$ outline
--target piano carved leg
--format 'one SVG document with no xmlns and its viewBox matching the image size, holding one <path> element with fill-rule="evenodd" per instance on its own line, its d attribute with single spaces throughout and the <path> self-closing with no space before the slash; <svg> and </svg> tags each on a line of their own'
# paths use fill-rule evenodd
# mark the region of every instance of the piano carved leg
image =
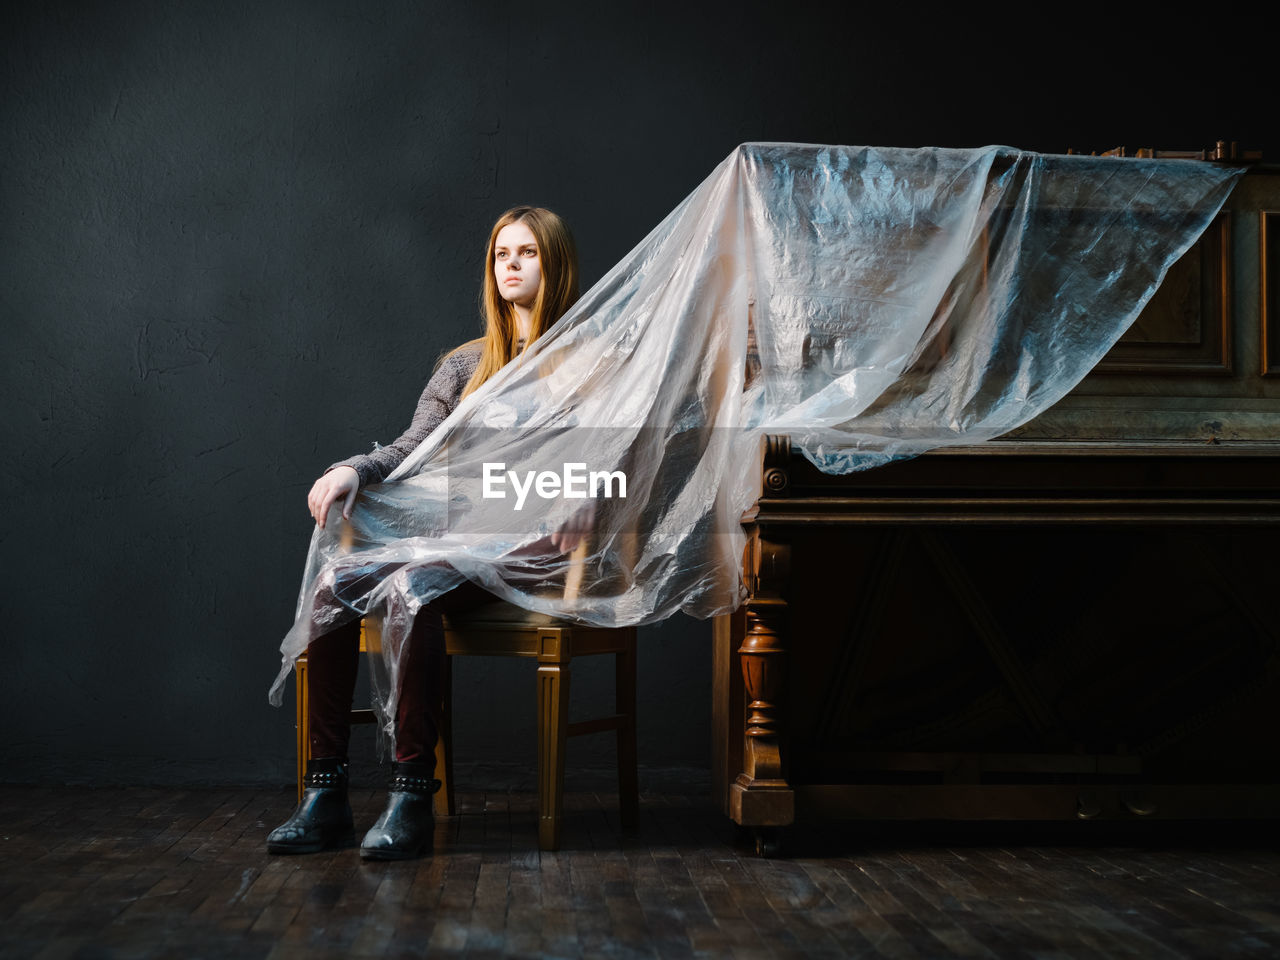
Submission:
<svg viewBox="0 0 1280 960">
<path fill-rule="evenodd" d="M 759 597 L 749 601 L 745 636 L 739 652 L 748 703 L 746 721 L 743 766 L 730 790 L 730 815 L 738 824 L 756 829 L 758 851 L 768 854 L 776 845 L 774 828 L 791 824 L 794 820 L 794 792 L 784 778 L 779 733 L 779 703 L 783 682 L 786 652 L 783 629 L 786 615 L 786 602 L 777 597 Z"/>
</svg>

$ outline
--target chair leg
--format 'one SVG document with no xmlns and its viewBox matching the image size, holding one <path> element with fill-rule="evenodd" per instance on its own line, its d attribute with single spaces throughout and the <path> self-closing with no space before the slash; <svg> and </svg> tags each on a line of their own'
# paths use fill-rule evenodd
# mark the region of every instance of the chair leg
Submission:
<svg viewBox="0 0 1280 960">
<path fill-rule="evenodd" d="M 615 711 L 622 719 L 617 729 L 617 753 L 620 817 L 621 825 L 628 830 L 635 829 L 638 823 L 638 784 L 636 726 L 636 707 L 637 645 L 635 628 L 630 628 L 627 647 L 615 654 Z"/>
<path fill-rule="evenodd" d="M 443 658 L 443 675 L 441 686 L 443 693 L 443 701 L 439 715 L 440 719 L 437 742 L 435 747 L 436 767 L 436 778 L 440 780 L 442 785 L 434 799 L 436 816 L 456 816 L 453 768 L 452 721 L 452 657 L 446 654 Z"/>
<path fill-rule="evenodd" d="M 310 758 L 309 717 L 309 690 L 307 664 L 307 657 L 305 653 L 295 661 L 296 697 L 295 695 L 297 714 L 296 724 L 297 744 L 296 754 L 297 762 L 297 790 L 299 803 L 302 797 L 307 763 Z"/>
<path fill-rule="evenodd" d="M 563 781 L 570 681 L 568 642 L 562 643 L 560 636 L 539 638 L 541 649 L 537 677 L 539 811 L 539 846 L 541 850 L 552 851 L 559 849 L 561 823 L 563 814 Z"/>
</svg>

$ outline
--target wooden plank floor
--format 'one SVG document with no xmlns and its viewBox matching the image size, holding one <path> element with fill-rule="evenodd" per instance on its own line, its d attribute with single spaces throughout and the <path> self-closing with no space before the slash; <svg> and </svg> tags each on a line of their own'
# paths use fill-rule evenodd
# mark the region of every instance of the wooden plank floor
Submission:
<svg viewBox="0 0 1280 960">
<path fill-rule="evenodd" d="M 562 852 L 538 853 L 533 795 L 518 793 L 464 794 L 460 817 L 438 823 L 434 856 L 407 863 L 363 864 L 354 848 L 304 857 L 271 857 L 264 853 L 264 835 L 293 808 L 291 791 L 46 788 L 2 787 L 0 796 L 0 956 L 41 958 L 396 957 L 444 956 L 501 957 L 1271 957 L 1280 956 L 1280 856 L 1272 833 L 1168 830 L 1145 836 L 1068 835 L 1007 825 L 1000 832 L 911 827 L 807 828 L 791 833 L 787 859 L 760 860 L 706 800 L 667 794 L 642 797 L 641 831 L 632 837 L 620 833 L 613 797 L 586 793 L 571 794 Z M 380 790 L 353 793 L 358 832 L 372 822 L 382 806 Z"/>
</svg>

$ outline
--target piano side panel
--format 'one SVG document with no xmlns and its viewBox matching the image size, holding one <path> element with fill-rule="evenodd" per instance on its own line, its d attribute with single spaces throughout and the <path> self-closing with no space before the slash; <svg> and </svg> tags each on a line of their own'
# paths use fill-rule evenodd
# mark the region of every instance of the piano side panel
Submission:
<svg viewBox="0 0 1280 960">
<path fill-rule="evenodd" d="M 715 802 L 727 814 L 729 810 L 729 787 L 743 766 L 744 712 L 742 676 L 737 653 L 745 636 L 746 606 L 731 614 L 714 618 L 712 629 L 713 654 L 712 715 L 712 785 Z"/>
</svg>

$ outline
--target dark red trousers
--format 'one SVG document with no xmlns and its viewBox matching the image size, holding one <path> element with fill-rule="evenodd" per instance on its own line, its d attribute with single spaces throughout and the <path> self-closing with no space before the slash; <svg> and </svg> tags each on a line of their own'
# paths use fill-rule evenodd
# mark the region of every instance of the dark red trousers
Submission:
<svg viewBox="0 0 1280 960">
<path fill-rule="evenodd" d="M 442 614 L 468 609 L 495 598 L 488 591 L 468 581 L 421 608 L 414 621 L 402 674 L 395 720 L 395 760 L 432 762 L 441 722 L 445 649 Z M 350 716 L 359 663 L 360 620 L 355 620 L 313 639 L 308 647 L 310 741 L 312 758 L 348 758 Z"/>
</svg>

